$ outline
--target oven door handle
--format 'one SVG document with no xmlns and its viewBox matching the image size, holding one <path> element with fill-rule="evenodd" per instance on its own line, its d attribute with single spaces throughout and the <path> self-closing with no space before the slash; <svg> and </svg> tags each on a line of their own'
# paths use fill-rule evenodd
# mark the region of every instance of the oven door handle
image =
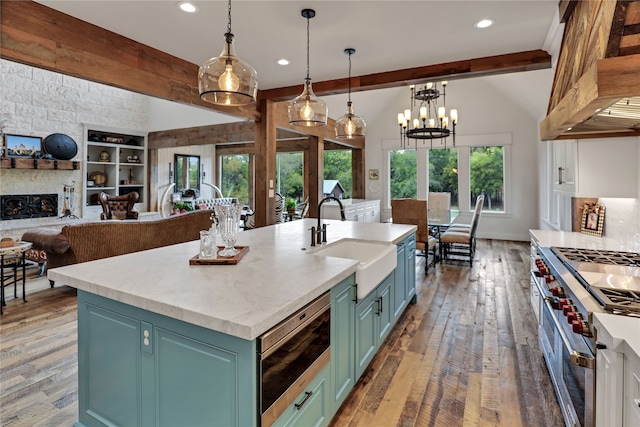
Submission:
<svg viewBox="0 0 640 427">
<path fill-rule="evenodd" d="M 573 365 L 589 369 L 595 369 L 595 358 L 587 354 L 576 351 L 569 340 L 558 318 L 554 314 L 554 310 L 551 302 L 551 298 L 545 297 L 544 301 L 547 308 L 550 312 L 556 329 L 559 333 L 565 347 L 569 353 L 569 357 L 570 361 Z"/>
</svg>

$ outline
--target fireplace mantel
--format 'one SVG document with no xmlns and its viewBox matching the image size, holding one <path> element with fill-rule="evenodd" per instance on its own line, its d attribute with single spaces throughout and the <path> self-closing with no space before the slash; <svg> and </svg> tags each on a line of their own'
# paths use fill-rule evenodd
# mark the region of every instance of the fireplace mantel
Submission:
<svg viewBox="0 0 640 427">
<path fill-rule="evenodd" d="M 4 157 L 0 159 L 0 169 L 31 169 L 54 170 L 77 170 L 81 167 L 79 161 L 63 160 L 41 159 L 14 157 Z"/>
</svg>

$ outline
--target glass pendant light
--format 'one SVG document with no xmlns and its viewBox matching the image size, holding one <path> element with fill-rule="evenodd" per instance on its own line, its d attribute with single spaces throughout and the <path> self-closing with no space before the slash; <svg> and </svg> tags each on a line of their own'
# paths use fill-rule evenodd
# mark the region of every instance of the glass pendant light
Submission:
<svg viewBox="0 0 640 427">
<path fill-rule="evenodd" d="M 366 124 L 363 119 L 356 115 L 354 113 L 351 100 L 351 55 L 355 53 L 355 49 L 351 48 L 344 49 L 345 54 L 349 55 L 349 83 L 348 100 L 346 114 L 337 120 L 335 128 L 337 139 L 350 139 L 364 137 L 366 133 Z"/>
<path fill-rule="evenodd" d="M 301 13 L 303 17 L 307 19 L 307 73 L 302 94 L 292 100 L 288 105 L 289 124 L 295 126 L 303 126 L 307 127 L 318 126 L 325 126 L 327 122 L 328 112 L 328 108 L 325 102 L 316 97 L 312 90 L 311 81 L 309 73 L 309 20 L 315 16 L 315 11 L 311 9 L 303 9 Z"/>
<path fill-rule="evenodd" d="M 220 56 L 211 58 L 200 67 L 198 77 L 200 97 L 204 101 L 219 105 L 232 106 L 240 106 L 255 103 L 258 89 L 257 74 L 256 70 L 246 62 L 236 56 L 233 41 L 234 36 L 231 32 L 231 0 L 228 0 L 228 26 L 225 35 L 223 50 Z"/>
</svg>

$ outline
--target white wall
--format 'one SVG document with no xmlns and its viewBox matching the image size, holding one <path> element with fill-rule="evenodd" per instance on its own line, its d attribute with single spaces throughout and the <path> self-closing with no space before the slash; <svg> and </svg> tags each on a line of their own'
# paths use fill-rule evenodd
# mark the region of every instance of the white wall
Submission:
<svg viewBox="0 0 640 427">
<path fill-rule="evenodd" d="M 459 137 L 469 138 L 490 134 L 511 134 L 511 144 L 510 168 L 512 172 L 511 180 L 507 183 L 505 197 L 510 198 L 506 214 L 483 213 L 478 232 L 478 237 L 514 240 L 528 240 L 528 229 L 538 227 L 538 144 L 538 117 L 534 117 L 526 110 L 496 89 L 493 79 L 499 79 L 499 76 L 450 81 L 447 90 L 447 108 L 458 108 L 460 122 L 456 130 Z M 368 125 L 366 145 L 366 169 L 379 169 L 381 174 L 388 173 L 385 161 L 386 157 L 382 147 L 383 141 L 399 140 L 399 131 L 397 123 L 397 113 L 408 107 L 408 88 L 405 88 L 387 107 L 377 118 L 366 118 Z M 390 216 L 388 194 L 388 189 L 385 181 L 388 175 L 383 175 L 379 181 L 372 181 L 367 178 L 366 187 L 366 197 L 370 199 L 380 199 L 384 217 Z M 549 88 L 539 88 L 543 91 Z"/>
<path fill-rule="evenodd" d="M 0 60 L 0 124 L 4 133 L 44 137 L 54 133 L 63 133 L 71 137 L 77 144 L 79 150 L 73 160 L 80 161 L 86 158 L 84 151 L 83 124 L 86 123 L 123 129 L 143 131 L 147 130 L 147 97 L 139 94 L 5 60 Z M 74 185 L 74 203 L 71 213 L 81 216 L 83 175 L 82 169 L 72 171 L 0 169 L 0 194 L 25 194 L 58 193 L 60 214 L 63 204 L 63 184 Z M 48 218 L 23 219 L 0 221 L 0 237 L 19 238 L 28 227 L 59 225 L 61 221 L 54 217 Z"/>
</svg>

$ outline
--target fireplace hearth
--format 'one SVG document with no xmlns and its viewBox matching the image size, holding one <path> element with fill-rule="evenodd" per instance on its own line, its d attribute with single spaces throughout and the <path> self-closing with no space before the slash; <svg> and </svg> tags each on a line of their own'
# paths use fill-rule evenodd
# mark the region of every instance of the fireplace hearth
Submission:
<svg viewBox="0 0 640 427">
<path fill-rule="evenodd" d="M 35 218 L 58 216 L 58 194 L 35 194 L 33 195 L 4 195 L 0 196 L 0 220 L 28 219 Z"/>
</svg>

